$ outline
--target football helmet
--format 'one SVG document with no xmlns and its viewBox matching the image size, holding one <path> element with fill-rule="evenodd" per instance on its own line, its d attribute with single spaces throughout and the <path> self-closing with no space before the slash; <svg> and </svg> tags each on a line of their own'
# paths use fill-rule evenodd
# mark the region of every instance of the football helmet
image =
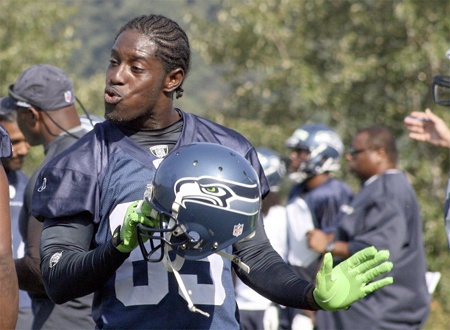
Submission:
<svg viewBox="0 0 450 330">
<path fill-rule="evenodd" d="M 235 151 L 222 145 L 204 142 L 190 144 L 172 152 L 161 162 L 155 173 L 152 183 L 148 185 L 144 198 L 158 215 L 160 228 L 154 228 L 139 224 L 138 229 L 139 245 L 146 261 L 161 261 L 168 245 L 177 255 L 189 260 L 197 260 L 219 251 L 248 236 L 254 232 L 261 206 L 261 194 L 259 178 L 255 170 L 249 162 Z"/>
<path fill-rule="evenodd" d="M 325 172 L 330 172 L 339 170 L 340 166 L 340 162 L 344 149 L 342 141 L 338 134 L 328 126 L 316 123 L 305 125 L 299 128 L 286 140 L 285 144 L 288 148 L 298 150 L 303 150 L 309 153 L 308 159 L 301 162 L 297 171 L 290 174 L 290 178 L 298 182 L 302 182 L 306 179 Z"/>
<path fill-rule="evenodd" d="M 258 158 L 263 168 L 264 173 L 268 181 L 271 191 L 279 191 L 281 182 L 286 173 L 286 162 L 274 151 L 268 148 L 262 147 L 256 148 Z"/>
</svg>

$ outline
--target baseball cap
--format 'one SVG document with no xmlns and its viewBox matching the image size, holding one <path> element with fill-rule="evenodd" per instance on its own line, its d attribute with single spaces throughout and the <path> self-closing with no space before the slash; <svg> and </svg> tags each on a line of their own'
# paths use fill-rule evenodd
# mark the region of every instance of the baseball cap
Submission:
<svg viewBox="0 0 450 330">
<path fill-rule="evenodd" d="M 34 106 L 43 110 L 55 110 L 69 106 L 75 102 L 75 98 L 72 80 L 60 69 L 51 65 L 45 64 L 38 64 L 30 67 L 24 70 L 19 76 L 16 82 L 8 87 L 9 97 L 16 106 L 25 107 Z M 2 98 L 3 102 L 11 103 L 11 100 L 5 102 Z"/>
<path fill-rule="evenodd" d="M 16 109 L 16 104 L 14 100 L 10 97 L 3 97 L 1 98 L 0 99 L 0 115 L 6 115 L 10 113 Z"/>
</svg>

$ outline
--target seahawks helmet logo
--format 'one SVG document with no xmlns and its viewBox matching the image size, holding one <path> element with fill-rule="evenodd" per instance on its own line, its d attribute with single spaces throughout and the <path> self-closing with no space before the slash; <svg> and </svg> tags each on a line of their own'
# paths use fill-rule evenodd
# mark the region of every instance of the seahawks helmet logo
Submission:
<svg viewBox="0 0 450 330">
<path fill-rule="evenodd" d="M 175 202 L 186 208 L 186 203 L 195 203 L 207 206 L 245 215 L 254 215 L 259 212 L 260 202 L 259 192 L 257 183 L 251 184 L 243 184 L 239 182 L 218 179 L 217 177 L 202 176 L 197 178 L 191 177 L 180 178 L 174 185 L 175 198 Z M 259 193 L 255 197 L 255 190 Z"/>
</svg>

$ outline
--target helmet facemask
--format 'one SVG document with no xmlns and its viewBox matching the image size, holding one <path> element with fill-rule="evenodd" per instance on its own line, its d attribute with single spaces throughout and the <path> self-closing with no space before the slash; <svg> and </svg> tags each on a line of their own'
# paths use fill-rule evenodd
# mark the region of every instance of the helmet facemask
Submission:
<svg viewBox="0 0 450 330">
<path fill-rule="evenodd" d="M 181 246 L 187 246 L 191 245 L 193 240 L 186 232 L 182 225 L 180 225 L 174 217 L 170 214 L 159 213 L 159 227 L 157 228 L 150 227 L 139 223 L 137 226 L 139 245 L 145 260 L 149 262 L 160 262 L 164 257 L 164 251 L 167 243 L 172 249 Z M 174 239 L 169 239 L 165 237 L 174 237 Z M 146 245 L 148 242 L 149 248 Z"/>
</svg>

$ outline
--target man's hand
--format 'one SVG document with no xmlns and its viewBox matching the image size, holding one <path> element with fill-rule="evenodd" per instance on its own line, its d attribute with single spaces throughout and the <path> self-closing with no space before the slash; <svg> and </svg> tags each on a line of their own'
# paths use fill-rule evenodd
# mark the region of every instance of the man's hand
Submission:
<svg viewBox="0 0 450 330">
<path fill-rule="evenodd" d="M 434 114 L 430 109 L 426 109 L 425 112 L 413 111 L 410 116 L 405 117 L 404 122 L 406 128 L 410 131 L 409 136 L 411 138 L 420 141 L 424 141 L 434 145 L 450 148 L 450 129 L 443 119 Z"/>
<path fill-rule="evenodd" d="M 333 259 L 330 253 L 325 254 L 323 263 L 316 277 L 316 287 L 313 292 L 314 297 L 317 303 L 322 309 L 332 311 L 348 308 L 352 303 L 385 286 L 393 283 L 393 278 L 389 277 L 370 283 L 373 279 L 390 271 L 393 266 L 392 262 L 385 261 L 389 258 L 389 251 L 385 250 L 377 251 L 374 246 L 363 249 L 333 268 Z"/>
<path fill-rule="evenodd" d="M 115 245 L 118 250 L 123 253 L 129 253 L 138 246 L 137 230 L 136 225 L 140 223 L 150 227 L 155 227 L 159 226 L 159 221 L 156 212 L 153 214 L 152 209 L 149 204 L 141 200 L 132 203 L 127 209 L 122 226 L 118 226 L 114 232 L 113 236 L 113 240 L 117 240 L 119 238 L 117 245 Z"/>
<path fill-rule="evenodd" d="M 264 311 L 263 321 L 264 329 L 267 330 L 277 330 L 279 327 L 279 307 L 276 306 L 272 304 Z"/>
</svg>

